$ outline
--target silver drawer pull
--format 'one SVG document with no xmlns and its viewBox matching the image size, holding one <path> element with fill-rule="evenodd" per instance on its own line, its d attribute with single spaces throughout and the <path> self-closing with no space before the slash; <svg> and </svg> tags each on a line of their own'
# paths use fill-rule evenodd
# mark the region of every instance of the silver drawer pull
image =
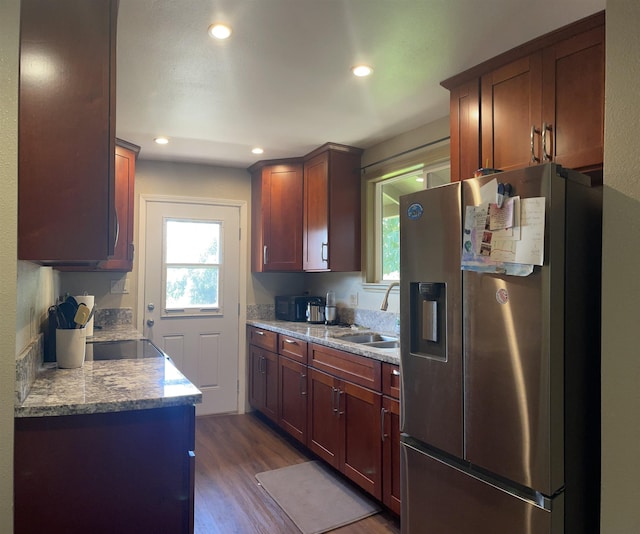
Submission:
<svg viewBox="0 0 640 534">
<path fill-rule="evenodd" d="M 396 369 L 393 369 L 391 372 L 392 376 L 400 376 L 400 371 Z"/>
<path fill-rule="evenodd" d="M 285 337 L 284 341 L 285 343 L 290 344 L 297 344 L 297 342 L 295 340 L 287 339 Z"/>
</svg>

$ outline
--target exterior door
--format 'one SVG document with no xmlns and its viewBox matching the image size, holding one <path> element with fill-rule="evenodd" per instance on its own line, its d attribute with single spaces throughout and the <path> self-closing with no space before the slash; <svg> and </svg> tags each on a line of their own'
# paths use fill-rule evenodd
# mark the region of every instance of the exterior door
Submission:
<svg viewBox="0 0 640 534">
<path fill-rule="evenodd" d="M 203 403 L 197 406 L 197 415 L 234 412 L 238 410 L 239 321 L 240 223 L 240 207 L 195 200 L 147 199 L 141 223 L 144 227 L 144 276 L 144 334 L 169 355 L 183 374 L 203 392 Z"/>
</svg>

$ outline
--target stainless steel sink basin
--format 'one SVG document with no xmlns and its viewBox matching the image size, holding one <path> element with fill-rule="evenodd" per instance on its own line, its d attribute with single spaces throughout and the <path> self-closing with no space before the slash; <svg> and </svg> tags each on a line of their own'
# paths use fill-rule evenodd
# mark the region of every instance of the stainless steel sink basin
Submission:
<svg viewBox="0 0 640 534">
<path fill-rule="evenodd" d="M 341 341 L 345 341 L 360 344 L 365 344 L 369 346 L 375 346 L 379 348 L 390 348 L 399 346 L 397 337 L 384 335 L 376 333 L 366 333 L 368 334 L 363 334 L 342 336 L 338 338 Z"/>
<path fill-rule="evenodd" d="M 379 341 L 366 343 L 362 344 L 370 347 L 386 349 L 389 348 L 398 348 L 399 346 L 399 341 L 395 340 L 396 341 Z"/>
</svg>

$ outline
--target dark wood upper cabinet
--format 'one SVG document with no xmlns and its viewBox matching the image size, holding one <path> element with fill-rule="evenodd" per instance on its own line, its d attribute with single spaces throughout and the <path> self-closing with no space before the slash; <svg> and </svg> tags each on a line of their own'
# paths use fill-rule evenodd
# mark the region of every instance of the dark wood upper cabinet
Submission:
<svg viewBox="0 0 640 534">
<path fill-rule="evenodd" d="M 359 271 L 361 267 L 361 196 L 360 167 L 361 149 L 332 143 L 327 143 L 304 157 L 281 160 L 268 160 L 257 162 L 248 169 L 252 176 L 252 272 Z"/>
<path fill-rule="evenodd" d="M 22 0 L 21 6 L 19 104 L 18 258 L 47 265 L 70 264 L 96 264 L 113 256 L 117 229 L 115 211 L 115 84 L 117 0 L 56 0 Z"/>
<path fill-rule="evenodd" d="M 117 237 L 114 254 L 110 259 L 99 265 L 98 269 L 102 271 L 118 271 L 129 272 L 133 270 L 134 250 L 134 235 L 133 231 L 134 221 L 134 207 L 135 173 L 136 160 L 141 147 L 116 138 L 115 159 L 115 206 L 117 221 Z"/>
<path fill-rule="evenodd" d="M 304 169 L 303 251 L 303 270 L 308 271 L 337 271 L 342 272 L 359 271 L 361 267 L 361 249 L 360 245 L 361 233 L 361 191 L 360 168 L 362 149 L 329 143 L 305 156 Z"/>
<path fill-rule="evenodd" d="M 536 39 L 442 82 L 443 87 L 450 89 L 452 180 L 471 178 L 475 170 L 485 166 L 506 170 L 552 161 L 585 172 L 598 171 L 603 165 L 605 45 L 605 14 L 600 12 Z"/>
<path fill-rule="evenodd" d="M 486 166 L 507 171 L 538 163 L 540 146 L 539 139 L 541 104 L 541 68 L 540 53 L 523 58 L 497 69 L 481 78 L 481 120 L 482 158 L 479 167 Z"/>
<path fill-rule="evenodd" d="M 249 168 L 252 178 L 252 272 L 285 271 L 294 271 L 298 272 L 302 270 L 302 220 L 303 198 L 303 169 L 301 160 L 283 160 L 268 162 L 258 162 Z"/>
</svg>

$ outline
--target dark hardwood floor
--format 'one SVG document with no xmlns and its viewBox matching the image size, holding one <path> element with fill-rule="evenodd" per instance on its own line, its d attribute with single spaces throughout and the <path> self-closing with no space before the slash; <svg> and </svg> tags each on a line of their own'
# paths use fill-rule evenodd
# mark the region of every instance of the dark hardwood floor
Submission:
<svg viewBox="0 0 640 534">
<path fill-rule="evenodd" d="M 205 416 L 196 418 L 195 530 L 195 534 L 254 534 L 298 534 L 299 530 L 280 508 L 258 484 L 255 478 L 257 473 L 315 459 L 300 446 L 253 414 L 239 415 Z M 390 513 L 385 511 L 350 525 L 331 531 L 336 534 L 359 534 L 400 533 L 399 520 Z"/>
</svg>

